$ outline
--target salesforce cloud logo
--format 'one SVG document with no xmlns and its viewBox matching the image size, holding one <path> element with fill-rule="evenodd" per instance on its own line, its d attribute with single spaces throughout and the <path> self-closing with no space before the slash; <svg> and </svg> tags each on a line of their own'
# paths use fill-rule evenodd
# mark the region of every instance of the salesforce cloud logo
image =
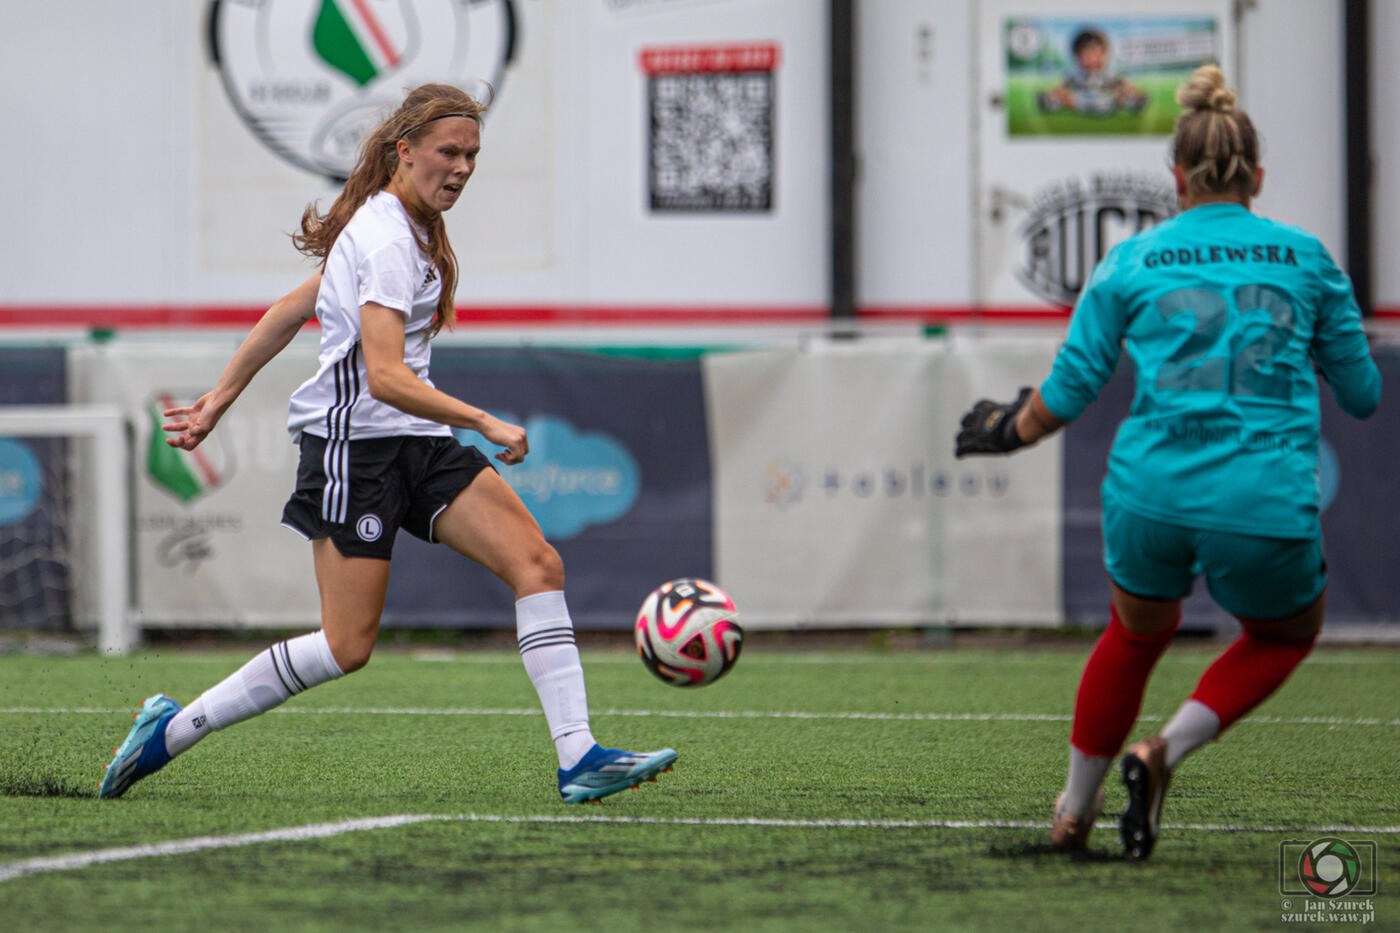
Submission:
<svg viewBox="0 0 1400 933">
<path fill-rule="evenodd" d="M 10 438 L 0 438 L 0 525 L 17 523 L 27 517 L 36 507 L 43 489 L 43 481 L 41 469 L 38 459 L 28 446 L 21 442 Z"/>
<path fill-rule="evenodd" d="M 453 429 L 458 441 L 465 446 L 473 445 L 493 459 L 503 477 L 532 512 L 547 537 L 557 540 L 571 539 L 589 526 L 611 522 L 629 512 L 640 492 L 640 469 L 627 448 L 614 437 L 598 432 L 581 432 L 564 419 L 552 416 L 535 416 L 524 422 L 531 450 L 524 463 L 512 466 L 502 465 L 493 455 L 501 449 L 473 431 Z M 496 416 L 514 423 L 522 423 L 510 414 L 500 413 Z"/>
</svg>

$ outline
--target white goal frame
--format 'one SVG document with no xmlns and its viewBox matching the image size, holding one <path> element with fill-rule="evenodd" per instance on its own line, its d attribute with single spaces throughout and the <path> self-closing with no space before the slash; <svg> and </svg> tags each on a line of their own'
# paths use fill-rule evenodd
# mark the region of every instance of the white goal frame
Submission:
<svg viewBox="0 0 1400 933">
<path fill-rule="evenodd" d="M 130 593 L 130 559 L 128 541 L 130 455 L 127 442 L 127 417 L 116 405 L 0 405 L 0 437 L 77 437 L 90 440 L 88 469 L 94 495 L 91 533 L 93 560 L 89 571 L 96 575 L 95 602 L 99 651 L 105 654 L 125 655 L 137 645 L 139 635 L 132 623 Z"/>
</svg>

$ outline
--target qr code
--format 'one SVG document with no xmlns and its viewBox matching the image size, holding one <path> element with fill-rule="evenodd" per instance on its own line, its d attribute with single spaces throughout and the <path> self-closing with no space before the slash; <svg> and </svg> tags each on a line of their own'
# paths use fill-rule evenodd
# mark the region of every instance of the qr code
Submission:
<svg viewBox="0 0 1400 933">
<path fill-rule="evenodd" d="M 763 212 L 771 210 L 773 178 L 773 75 L 771 71 L 726 73 L 662 74 L 649 76 L 650 126 L 650 203 L 652 211 L 714 211 Z"/>
</svg>

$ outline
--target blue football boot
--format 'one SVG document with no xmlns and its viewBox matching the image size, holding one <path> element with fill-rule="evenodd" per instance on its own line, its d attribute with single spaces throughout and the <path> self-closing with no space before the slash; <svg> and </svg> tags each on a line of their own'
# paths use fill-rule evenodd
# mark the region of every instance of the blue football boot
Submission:
<svg viewBox="0 0 1400 933">
<path fill-rule="evenodd" d="M 183 707 L 161 693 L 145 699 L 141 710 L 133 717 L 135 722 L 122 745 L 115 751 L 113 761 L 108 765 L 98 793 L 99 798 L 113 798 L 121 796 L 133 783 L 163 768 L 172 758 L 167 752 L 164 739 L 168 722 Z"/>
<path fill-rule="evenodd" d="M 604 748 L 595 744 L 572 769 L 558 771 L 559 791 L 565 803 L 598 802 L 601 798 L 630 787 L 636 788 L 644 781 L 655 781 L 657 774 L 671 770 L 678 754 L 669 748 L 651 752 L 638 753 Z"/>
</svg>

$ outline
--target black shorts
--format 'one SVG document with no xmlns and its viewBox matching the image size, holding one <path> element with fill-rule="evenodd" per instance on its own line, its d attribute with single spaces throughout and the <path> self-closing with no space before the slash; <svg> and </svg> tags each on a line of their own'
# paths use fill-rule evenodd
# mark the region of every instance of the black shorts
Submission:
<svg viewBox="0 0 1400 933">
<path fill-rule="evenodd" d="M 296 489 L 284 507 L 282 524 L 311 540 L 329 537 L 343 556 L 390 559 L 396 532 L 400 527 L 422 540 L 434 542 L 433 521 L 482 470 L 493 466 L 477 448 L 460 445 L 454 437 L 404 436 L 333 442 L 305 432 L 301 436 Z"/>
</svg>

